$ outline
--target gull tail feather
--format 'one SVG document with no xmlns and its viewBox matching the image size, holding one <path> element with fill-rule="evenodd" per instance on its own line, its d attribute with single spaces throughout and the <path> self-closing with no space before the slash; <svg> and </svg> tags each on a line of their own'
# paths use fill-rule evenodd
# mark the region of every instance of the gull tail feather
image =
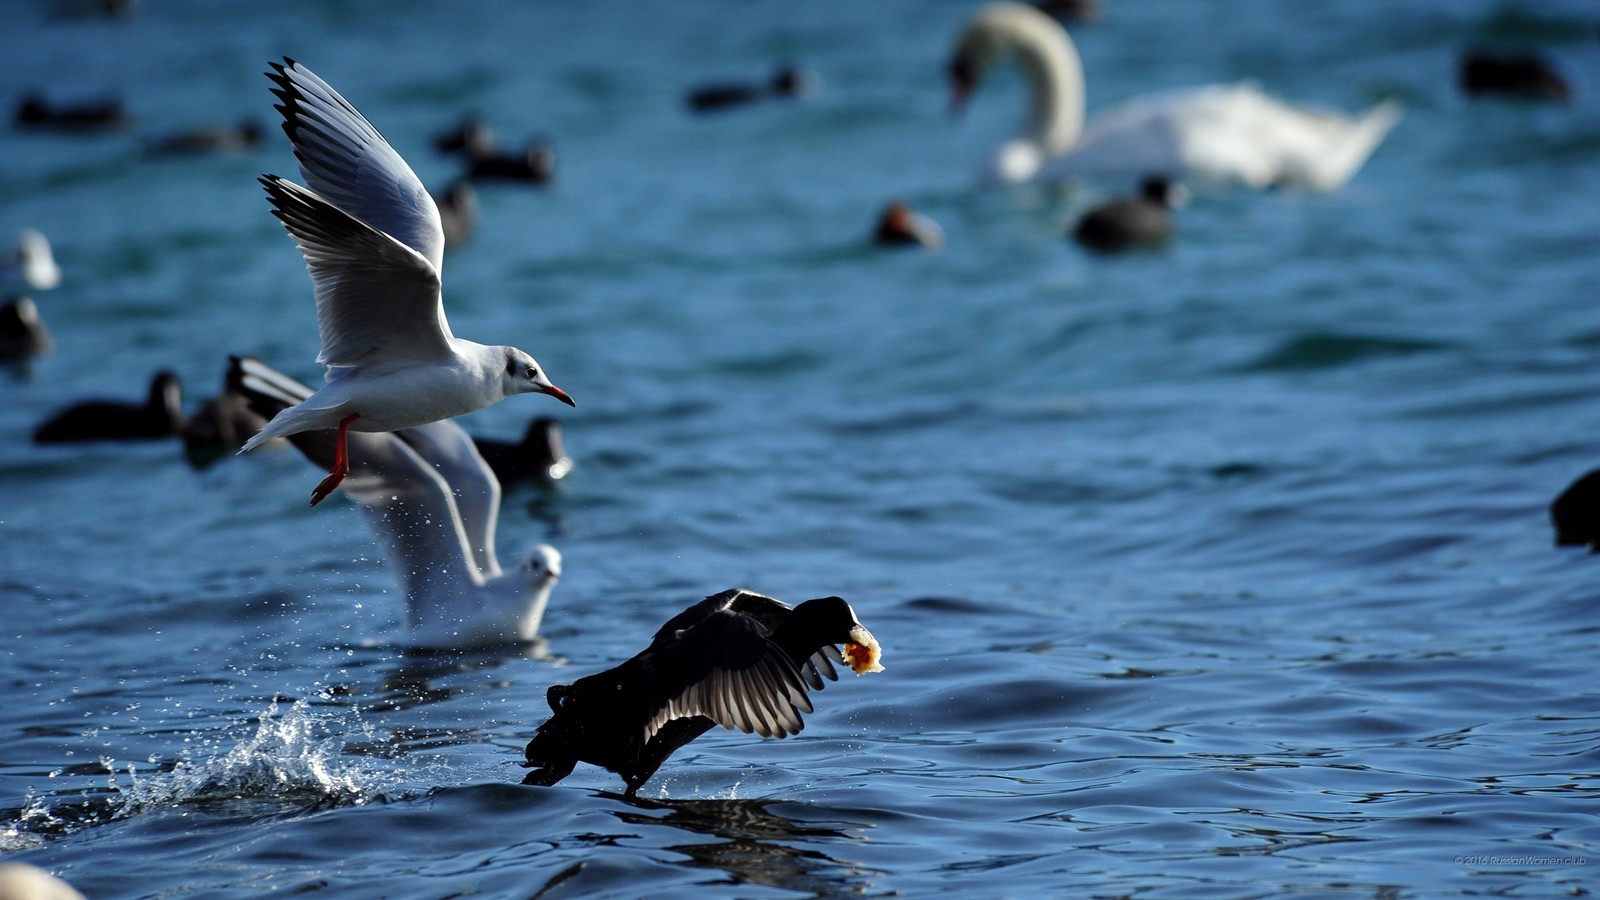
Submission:
<svg viewBox="0 0 1600 900">
<path fill-rule="evenodd" d="M 250 452 L 275 437 L 287 437 L 303 431 L 314 431 L 334 427 L 326 421 L 326 413 L 330 407 L 309 407 L 301 401 L 301 404 L 281 408 L 268 424 L 237 450 L 241 453 Z M 246 379 L 246 397 L 250 391 L 250 380 Z M 273 399 L 274 404 L 283 404 L 283 399 Z M 253 401 L 252 406 L 260 405 Z"/>
</svg>

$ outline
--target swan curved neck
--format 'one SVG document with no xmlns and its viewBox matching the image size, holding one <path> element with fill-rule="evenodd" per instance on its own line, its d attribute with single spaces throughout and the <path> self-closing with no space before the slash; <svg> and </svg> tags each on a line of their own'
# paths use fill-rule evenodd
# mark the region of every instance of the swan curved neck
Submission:
<svg viewBox="0 0 1600 900">
<path fill-rule="evenodd" d="M 1023 136 L 1037 142 L 1047 157 L 1059 155 L 1072 147 L 1082 134 L 1085 114 L 1083 65 L 1070 36 L 1053 18 L 1031 7 L 1013 3 L 997 3 L 987 9 L 980 17 L 976 27 L 989 30 L 998 52 L 995 63 L 1012 56 L 1029 84 L 1030 103 Z"/>
</svg>

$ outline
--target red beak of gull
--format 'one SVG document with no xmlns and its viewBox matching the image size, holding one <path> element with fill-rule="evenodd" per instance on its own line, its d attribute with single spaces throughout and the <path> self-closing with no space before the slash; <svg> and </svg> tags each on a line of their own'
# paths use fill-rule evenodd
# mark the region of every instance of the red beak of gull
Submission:
<svg viewBox="0 0 1600 900">
<path fill-rule="evenodd" d="M 538 388 L 539 392 L 545 393 L 553 397 L 570 406 L 575 407 L 575 403 L 571 397 L 564 391 L 558 387 L 551 385 L 550 386 Z"/>
</svg>

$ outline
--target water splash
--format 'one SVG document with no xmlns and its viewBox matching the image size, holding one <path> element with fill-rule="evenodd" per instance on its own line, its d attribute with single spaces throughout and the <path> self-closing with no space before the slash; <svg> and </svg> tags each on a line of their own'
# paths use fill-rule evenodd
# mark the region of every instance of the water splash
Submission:
<svg viewBox="0 0 1600 900">
<path fill-rule="evenodd" d="M 181 804 L 235 805 L 242 804 L 314 809 L 366 803 L 399 783 L 399 774 L 370 768 L 372 756 L 346 754 L 346 744 L 376 739 L 357 709 L 317 710 L 301 699 L 282 710 L 275 699 L 254 722 L 254 730 L 237 739 L 226 751 L 216 752 L 204 745 L 187 751 L 166 770 L 141 775 L 136 764 L 119 765 L 112 759 L 101 760 L 108 774 L 107 785 L 73 794 L 36 795 L 30 791 L 14 820 L 0 828 L 0 847 L 15 849 L 35 845 L 44 838 L 64 835 L 82 827 L 101 824 Z"/>
<path fill-rule="evenodd" d="M 259 719 L 254 733 L 241 739 L 225 754 L 195 762 L 187 757 L 159 777 L 134 778 L 123 794 L 120 814 L 128 815 L 155 807 L 187 802 L 266 800 L 280 802 L 307 801 L 317 804 L 362 804 L 372 797 L 374 775 L 343 756 L 351 709 L 331 714 L 314 712 L 304 700 L 297 700 L 282 715 L 275 700 Z M 358 719 L 356 732 L 369 741 L 372 736 L 366 724 Z"/>
</svg>

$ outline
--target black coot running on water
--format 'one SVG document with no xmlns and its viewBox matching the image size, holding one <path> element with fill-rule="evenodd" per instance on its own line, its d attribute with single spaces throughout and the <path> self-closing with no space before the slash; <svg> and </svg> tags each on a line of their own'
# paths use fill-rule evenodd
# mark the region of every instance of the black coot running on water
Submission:
<svg viewBox="0 0 1600 900">
<path fill-rule="evenodd" d="M 1600 552 L 1600 468 L 1587 473 L 1568 486 L 1552 503 L 1549 510 L 1551 520 L 1555 530 L 1555 543 L 1559 546 L 1589 546 L 1592 552 Z"/>
<path fill-rule="evenodd" d="M 525 750 L 525 766 L 534 767 L 522 783 L 549 786 L 568 776 L 580 760 L 622 775 L 628 795 L 634 795 L 671 754 L 717 724 L 778 739 L 797 733 L 805 726 L 800 714 L 813 711 L 806 689 L 821 690 L 825 679 L 838 679 L 833 663 L 847 661 L 858 675 L 882 670 L 879 645 L 839 596 L 808 600 L 792 608 L 777 599 L 734 588 L 706 598 L 666 622 L 645 650 L 614 668 L 550 689 L 547 696 L 554 715 L 541 725 Z"/>
</svg>

